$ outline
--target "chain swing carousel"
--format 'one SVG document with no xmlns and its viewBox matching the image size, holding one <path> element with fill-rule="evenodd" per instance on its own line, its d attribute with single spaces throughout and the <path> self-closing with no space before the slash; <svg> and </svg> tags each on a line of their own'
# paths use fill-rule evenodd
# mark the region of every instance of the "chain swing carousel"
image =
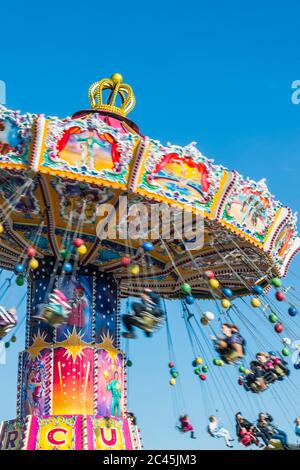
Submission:
<svg viewBox="0 0 300 470">
<path fill-rule="evenodd" d="M 229 298 L 266 292 L 271 282 L 278 288 L 278 296 L 285 294 L 280 289 L 280 278 L 286 274 L 290 262 L 300 246 L 296 230 L 296 216 L 269 193 L 264 181 L 245 180 L 235 171 L 230 171 L 203 156 L 193 144 L 183 147 L 163 144 L 143 135 L 127 115 L 135 106 L 135 98 L 131 87 L 123 83 L 121 74 L 115 74 L 109 79 L 103 79 L 93 84 L 89 90 L 90 108 L 63 119 L 41 115 L 23 114 L 0 106 L 0 268 L 13 272 L 18 287 L 27 282 L 26 328 L 25 349 L 20 355 L 18 369 L 17 418 L 0 424 L 0 449 L 49 450 L 140 449 L 142 445 L 134 415 L 126 409 L 126 367 L 132 365 L 120 347 L 120 298 L 129 296 L 138 297 L 147 289 L 165 299 L 182 299 L 186 310 L 199 299 L 211 299 L 228 312 L 231 307 Z M 114 208 L 122 218 L 128 209 L 141 202 L 151 210 L 160 203 L 204 217 L 203 245 L 196 248 L 187 248 L 188 233 L 182 238 L 166 239 L 161 231 L 155 240 L 117 238 L 104 236 L 109 218 L 112 225 L 119 225 L 113 218 Z M 2 338 L 14 327 L 17 320 L 13 310 L 4 305 L 0 311 L 0 330 Z M 175 386 L 178 374 L 170 358 L 171 384 Z M 201 370 L 200 379 L 205 382 L 208 367 L 205 363 Z M 209 323 L 213 318 L 206 314 L 201 324 Z M 17 339 L 14 334 L 6 343 L 6 347 Z M 200 366 L 202 359 L 196 356 L 195 367 Z M 113 212 L 104 218 L 104 210 Z M 121 202 L 126 195 L 126 208 Z"/>
</svg>

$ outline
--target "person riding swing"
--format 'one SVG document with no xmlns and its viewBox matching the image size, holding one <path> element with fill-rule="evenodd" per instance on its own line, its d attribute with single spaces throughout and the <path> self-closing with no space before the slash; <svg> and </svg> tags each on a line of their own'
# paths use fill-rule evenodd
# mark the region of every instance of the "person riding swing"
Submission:
<svg viewBox="0 0 300 470">
<path fill-rule="evenodd" d="M 253 444 L 259 447 L 263 447 L 264 445 L 271 448 L 270 443 L 270 436 L 263 430 L 258 429 L 255 425 L 243 417 L 242 412 L 237 412 L 235 416 L 236 424 L 236 433 L 239 442 L 243 445 L 247 447 Z M 261 439 L 263 443 L 258 440 Z"/>
<path fill-rule="evenodd" d="M 161 306 L 161 302 L 159 296 L 147 287 L 141 295 L 141 302 L 133 302 L 131 306 L 132 308 L 132 314 L 126 314 L 122 316 L 122 320 L 125 327 L 127 331 L 123 332 L 123 337 L 131 339 L 136 337 L 134 331 L 134 327 L 138 327 L 144 331 L 146 336 L 151 337 L 154 330 L 161 322 L 163 317 L 163 312 Z"/>
<path fill-rule="evenodd" d="M 181 432 L 184 433 L 190 433 L 190 437 L 193 439 L 196 439 L 193 426 L 190 422 L 189 417 L 186 413 L 185 415 L 179 417 L 179 422 L 180 424 L 175 427 Z"/>
<path fill-rule="evenodd" d="M 225 337 L 212 338 L 215 343 L 216 350 L 217 350 L 221 357 L 226 363 L 231 364 L 243 358 L 245 353 L 245 342 L 244 338 L 240 335 L 238 327 L 229 323 L 225 323 L 221 326 L 221 330 L 224 336 Z"/>
<path fill-rule="evenodd" d="M 49 295 L 49 299 L 47 304 L 41 304 L 37 307 L 39 311 L 37 315 L 32 318 L 37 321 L 39 320 L 44 322 L 55 328 L 56 328 L 65 323 L 67 323 L 71 310 L 71 306 L 68 301 L 64 294 L 60 290 L 56 289 Z"/>
</svg>

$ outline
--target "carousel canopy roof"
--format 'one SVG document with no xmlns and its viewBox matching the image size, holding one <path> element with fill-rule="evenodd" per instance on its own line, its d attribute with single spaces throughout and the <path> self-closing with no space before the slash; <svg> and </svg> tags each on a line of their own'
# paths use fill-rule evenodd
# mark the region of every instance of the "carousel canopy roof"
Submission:
<svg viewBox="0 0 300 470">
<path fill-rule="evenodd" d="M 39 258 L 59 257 L 61 251 L 76 236 L 81 235 L 88 251 L 79 261 L 80 266 L 92 265 L 101 271 L 112 272 L 119 280 L 123 295 L 136 294 L 144 287 L 151 287 L 167 297 L 182 296 L 180 287 L 183 281 L 191 284 L 194 296 L 203 297 L 212 295 L 203 271 L 212 269 L 222 284 L 228 286 L 237 294 L 248 293 L 247 285 L 258 283 L 266 285 L 272 275 L 284 275 L 292 258 L 299 249 L 300 244 L 296 229 L 296 215 L 271 195 L 264 180 L 257 182 L 244 178 L 235 171 L 231 171 L 205 157 L 192 143 L 184 147 L 171 144 L 166 145 L 140 133 L 138 127 L 126 117 L 136 103 L 131 87 L 123 83 L 121 74 L 114 74 L 111 79 L 104 79 L 93 84 L 89 89 L 90 109 L 65 118 L 26 114 L 0 107 L 0 217 L 5 230 L 0 239 L 0 266 L 11 270 L 25 256 L 27 247 L 35 243 Z M 122 218 L 126 210 L 142 201 L 150 210 L 159 203 L 203 217 L 203 244 L 199 247 L 187 248 L 186 240 L 193 237 L 194 220 L 185 237 L 178 237 L 171 231 L 169 238 L 163 233 L 165 225 L 164 215 L 160 216 L 161 234 L 153 241 L 154 249 L 146 255 L 141 248 L 141 240 L 105 236 L 107 221 L 100 208 L 118 208 Z M 122 258 L 125 254 L 140 265 L 139 276 L 134 276 L 122 266 Z M 120 197 L 127 197 L 127 209 L 120 201 Z M 118 227 L 119 218 L 110 224 Z"/>
</svg>

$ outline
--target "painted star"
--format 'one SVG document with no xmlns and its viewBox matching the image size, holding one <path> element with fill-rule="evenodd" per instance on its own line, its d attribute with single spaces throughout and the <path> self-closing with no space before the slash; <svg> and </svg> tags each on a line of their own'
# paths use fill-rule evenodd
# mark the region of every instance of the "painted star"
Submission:
<svg viewBox="0 0 300 470">
<path fill-rule="evenodd" d="M 34 359 L 38 357 L 43 349 L 49 348 L 50 345 L 51 344 L 45 341 L 46 336 L 46 332 L 41 334 L 39 328 L 37 333 L 33 338 L 33 342 L 31 346 L 27 350 L 31 358 Z"/>
<path fill-rule="evenodd" d="M 122 352 L 121 351 L 115 348 L 113 344 L 113 337 L 110 337 L 109 333 L 102 335 L 101 336 L 102 342 L 98 344 L 97 345 L 98 348 L 103 349 L 108 352 L 109 357 L 110 357 L 112 362 L 114 362 L 118 354 Z"/>
<path fill-rule="evenodd" d="M 83 335 L 77 334 L 75 326 L 70 334 L 69 331 L 66 335 L 66 340 L 59 342 L 54 345 L 55 348 L 61 347 L 66 349 L 65 355 L 67 359 L 72 358 L 74 363 L 75 363 L 78 357 L 81 358 L 84 356 L 83 350 L 91 345 L 82 340 Z"/>
</svg>

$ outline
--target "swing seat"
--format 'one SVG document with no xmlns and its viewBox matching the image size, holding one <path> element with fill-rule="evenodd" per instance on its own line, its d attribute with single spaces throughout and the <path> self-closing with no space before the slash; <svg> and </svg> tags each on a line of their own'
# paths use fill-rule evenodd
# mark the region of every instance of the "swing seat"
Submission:
<svg viewBox="0 0 300 470">
<path fill-rule="evenodd" d="M 4 307 L 0 306 L 0 340 L 7 334 L 8 334 L 10 330 L 14 328 L 17 324 L 17 318 L 16 314 L 9 310 L 6 310 Z"/>
<path fill-rule="evenodd" d="M 277 373 L 278 379 L 279 380 L 283 380 L 286 375 L 287 377 L 290 373 L 290 370 L 288 369 L 287 364 L 285 361 L 284 363 L 276 365 L 275 370 L 276 375 Z"/>
<path fill-rule="evenodd" d="M 266 385 L 266 387 L 264 387 L 254 382 L 244 382 L 244 387 L 247 391 L 251 391 L 253 393 L 261 393 L 268 389 L 270 385 L 274 383 L 277 379 L 276 375 L 271 371 L 269 371 L 264 374 L 263 378 Z"/>
<path fill-rule="evenodd" d="M 249 390 L 250 390 L 254 393 L 260 393 L 266 390 L 267 390 L 268 386 L 268 384 L 265 385 L 267 385 L 266 387 L 262 387 L 262 386 L 255 383 L 253 383 L 249 385 Z"/>
<path fill-rule="evenodd" d="M 146 311 L 142 311 L 140 315 L 138 316 L 134 316 L 134 325 L 146 332 L 149 333 L 153 332 L 154 329 L 158 329 L 162 322 L 161 318 L 157 317 Z"/>
<path fill-rule="evenodd" d="M 269 371 L 265 373 L 263 378 L 267 385 L 272 384 L 277 380 L 278 380 L 278 378 L 275 372 L 271 371 Z"/>
<path fill-rule="evenodd" d="M 66 323 L 67 321 L 68 316 L 64 316 L 63 314 L 57 313 L 56 309 L 49 305 L 41 305 L 40 308 L 40 313 L 34 317 L 35 320 L 39 320 L 49 324 L 51 326 L 55 328 L 59 327 L 61 325 Z"/>
<path fill-rule="evenodd" d="M 236 351 L 232 350 L 227 353 L 222 355 L 222 354 L 219 353 L 219 355 L 220 359 L 224 361 L 227 364 L 231 365 L 235 364 L 238 365 L 242 363 L 243 359 L 244 358 L 238 355 L 237 355 Z"/>
<path fill-rule="evenodd" d="M 14 325 L 12 326 L 0 327 L 0 340 L 5 337 L 14 326 Z"/>
</svg>

